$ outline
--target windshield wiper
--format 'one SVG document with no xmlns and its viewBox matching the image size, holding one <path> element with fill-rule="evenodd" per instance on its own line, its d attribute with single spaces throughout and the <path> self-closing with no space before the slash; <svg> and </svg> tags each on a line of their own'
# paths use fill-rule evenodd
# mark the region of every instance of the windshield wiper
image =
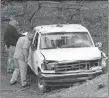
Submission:
<svg viewBox="0 0 109 98">
<path fill-rule="evenodd" d="M 76 45 L 72 45 L 70 46 L 61 46 L 61 48 L 72 48 L 83 47 L 89 47 L 87 46 Z"/>
<path fill-rule="evenodd" d="M 69 46 L 61 46 L 61 48 L 71 48 L 76 47 L 71 45 Z"/>
<path fill-rule="evenodd" d="M 58 49 L 67 48 L 75 48 L 82 47 L 80 48 L 85 47 L 90 47 L 88 46 L 75 45 L 74 46 L 70 45 L 72 46 L 64 46 L 58 47 L 54 47 L 42 48 L 40 49 L 56 49 L 60 48 Z"/>
<path fill-rule="evenodd" d="M 49 47 L 47 48 L 40 48 L 43 49 L 57 49 L 53 47 Z"/>
</svg>

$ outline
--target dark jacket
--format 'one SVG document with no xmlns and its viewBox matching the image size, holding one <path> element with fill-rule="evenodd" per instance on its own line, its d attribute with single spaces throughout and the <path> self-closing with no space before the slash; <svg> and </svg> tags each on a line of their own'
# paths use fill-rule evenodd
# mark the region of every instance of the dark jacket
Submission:
<svg viewBox="0 0 109 98">
<path fill-rule="evenodd" d="M 8 48 L 9 48 L 11 44 L 11 46 L 16 46 L 17 40 L 18 40 L 21 35 L 22 37 L 22 35 L 18 33 L 16 28 L 9 24 L 4 34 L 4 41 Z"/>
</svg>

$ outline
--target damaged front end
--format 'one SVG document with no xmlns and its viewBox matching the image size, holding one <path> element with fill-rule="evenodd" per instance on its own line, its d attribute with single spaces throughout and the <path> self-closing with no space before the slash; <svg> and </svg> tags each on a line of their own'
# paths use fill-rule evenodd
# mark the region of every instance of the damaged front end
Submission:
<svg viewBox="0 0 109 98">
<path fill-rule="evenodd" d="M 47 85 L 51 86 L 55 85 L 55 86 L 59 84 L 59 86 L 63 84 L 64 86 L 68 84 L 68 85 L 72 84 L 72 82 L 80 81 L 84 81 L 85 80 L 90 79 L 102 73 L 103 73 L 104 70 L 102 69 L 106 67 L 106 59 L 107 59 L 106 55 L 102 52 L 101 53 L 101 58 L 94 59 L 88 60 L 84 60 L 70 61 L 66 60 L 68 61 L 58 61 L 48 60 L 44 60 L 43 64 L 41 66 L 42 70 L 43 68 L 41 75 L 46 83 L 47 83 Z"/>
<path fill-rule="evenodd" d="M 62 62 L 57 61 L 53 61 L 45 60 L 41 66 L 43 70 L 48 71 L 49 74 L 49 71 L 54 71 L 56 73 L 63 73 L 74 72 L 89 71 L 94 70 L 101 69 L 106 66 L 106 59 L 107 59 L 106 55 L 102 52 L 101 53 L 101 59 L 84 60 L 72 61 L 60 61 Z"/>
</svg>

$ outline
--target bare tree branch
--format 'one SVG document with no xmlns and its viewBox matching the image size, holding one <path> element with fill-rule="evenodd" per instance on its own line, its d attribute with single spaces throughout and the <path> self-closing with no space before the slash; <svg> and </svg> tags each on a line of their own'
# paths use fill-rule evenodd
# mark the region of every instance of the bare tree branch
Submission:
<svg viewBox="0 0 109 98">
<path fill-rule="evenodd" d="M 38 7 L 36 11 L 35 9 L 35 11 L 31 16 L 29 20 L 30 23 L 31 21 L 34 17 L 36 13 L 40 10 L 42 6 L 41 7 L 42 3 L 40 2 L 38 2 Z"/>
</svg>

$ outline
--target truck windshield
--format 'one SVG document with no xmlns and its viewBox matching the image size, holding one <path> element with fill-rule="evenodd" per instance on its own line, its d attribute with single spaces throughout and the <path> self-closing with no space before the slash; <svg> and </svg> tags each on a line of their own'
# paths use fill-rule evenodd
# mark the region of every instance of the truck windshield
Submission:
<svg viewBox="0 0 109 98">
<path fill-rule="evenodd" d="M 40 49 L 49 49 L 64 48 L 71 48 L 86 47 L 92 47 L 93 45 L 93 44 L 90 38 L 88 33 L 86 32 L 55 32 L 57 33 L 53 32 L 55 33 L 49 33 L 43 34 L 41 35 L 40 44 Z"/>
</svg>

